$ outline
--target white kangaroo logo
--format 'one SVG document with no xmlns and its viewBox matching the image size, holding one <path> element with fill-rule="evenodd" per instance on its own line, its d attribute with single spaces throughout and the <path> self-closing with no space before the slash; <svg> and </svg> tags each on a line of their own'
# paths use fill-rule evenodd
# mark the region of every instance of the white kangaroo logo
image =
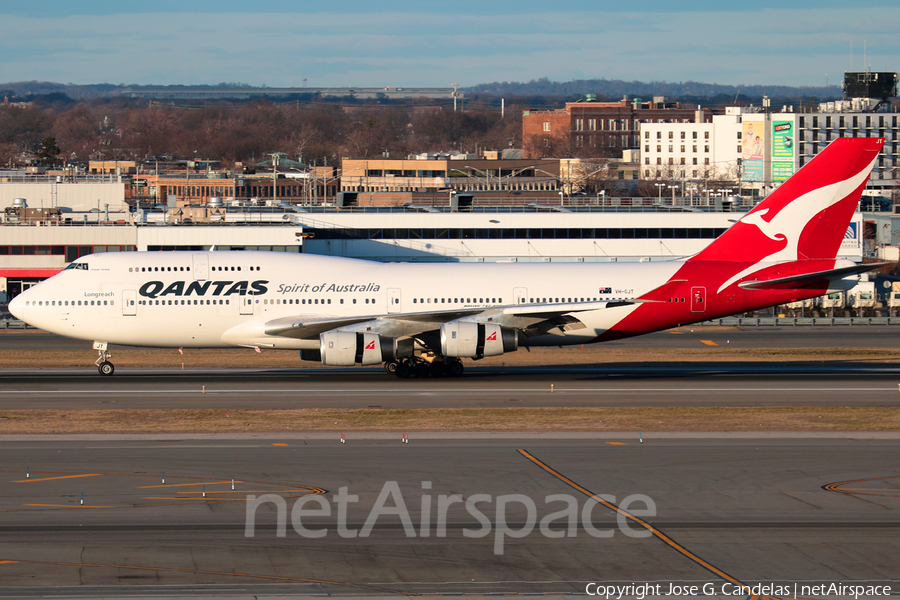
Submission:
<svg viewBox="0 0 900 600">
<path fill-rule="evenodd" d="M 869 169 L 864 169 L 843 181 L 814 189 L 792 200 L 768 221 L 762 218 L 770 212 L 768 208 L 748 213 L 738 223 L 756 226 L 763 235 L 773 240 L 787 242 L 783 248 L 763 257 L 759 261 L 728 279 L 718 288 L 719 293 L 736 281 L 773 263 L 800 260 L 798 247 L 800 235 L 809 222 L 827 208 L 836 204 L 861 185 L 869 177 Z M 824 258 L 822 257 L 804 257 L 808 258 Z"/>
<path fill-rule="evenodd" d="M 765 236 L 774 241 L 783 241 L 787 239 L 786 235 L 778 230 L 780 222 L 777 214 L 771 222 L 763 220 L 763 216 L 767 214 L 771 210 L 767 208 L 756 212 L 750 213 L 740 220 L 741 224 L 756 225 Z"/>
</svg>

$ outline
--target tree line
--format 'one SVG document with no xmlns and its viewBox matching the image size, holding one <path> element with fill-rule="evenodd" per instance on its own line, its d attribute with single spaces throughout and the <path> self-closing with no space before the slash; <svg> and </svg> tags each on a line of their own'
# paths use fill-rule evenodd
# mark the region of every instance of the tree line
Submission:
<svg viewBox="0 0 900 600">
<path fill-rule="evenodd" d="M 456 111 L 442 106 L 364 105 L 343 106 L 333 103 L 275 103 L 261 99 L 253 102 L 180 105 L 121 99 L 93 101 L 0 104 L 0 166 L 21 166 L 41 153 L 43 160 L 54 147 L 60 152 L 51 160 L 73 164 L 96 160 L 143 160 L 167 156 L 175 160 L 201 158 L 221 161 L 225 166 L 262 160 L 269 152 L 280 151 L 309 165 L 338 164 L 342 157 L 373 158 L 404 158 L 411 153 L 456 151 L 476 153 L 488 149 L 521 148 L 522 106 L 508 106 L 504 117 L 496 107 L 478 106 Z"/>
</svg>

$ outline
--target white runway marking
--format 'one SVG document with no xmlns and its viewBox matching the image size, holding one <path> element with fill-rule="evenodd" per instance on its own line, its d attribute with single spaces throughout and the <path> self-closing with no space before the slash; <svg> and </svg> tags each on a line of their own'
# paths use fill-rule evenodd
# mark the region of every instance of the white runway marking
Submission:
<svg viewBox="0 0 900 600">
<path fill-rule="evenodd" d="M 394 395 L 398 393 L 432 394 L 463 393 L 509 393 L 550 394 L 549 390 L 545 388 L 466 388 L 442 389 L 427 388 L 417 389 L 403 388 L 376 390 L 323 388 L 319 389 L 300 388 L 284 389 L 253 388 L 225 389 L 212 389 L 206 388 L 205 394 L 244 394 L 249 393 L 282 394 L 311 393 L 375 395 Z M 898 392 L 896 387 L 854 387 L 848 388 L 766 387 L 718 388 L 555 388 L 554 394 L 570 392 L 578 393 L 589 392 L 599 393 L 658 392 L 727 392 L 731 393 L 746 392 L 758 393 L 765 392 Z M 199 388 L 187 389 L 118 390 L 102 389 L 76 390 L 0 390 L 0 395 L 45 394 L 85 395 L 90 394 L 187 394 L 191 393 L 204 394 Z"/>
</svg>

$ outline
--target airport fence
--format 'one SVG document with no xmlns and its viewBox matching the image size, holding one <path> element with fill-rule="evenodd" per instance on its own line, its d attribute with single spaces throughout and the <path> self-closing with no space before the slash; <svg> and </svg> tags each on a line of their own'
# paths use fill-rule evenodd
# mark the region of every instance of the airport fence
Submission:
<svg viewBox="0 0 900 600">
<path fill-rule="evenodd" d="M 848 326 L 871 326 L 900 325 L 900 317 L 730 317 L 705 321 L 701 325 L 722 326 Z"/>
</svg>

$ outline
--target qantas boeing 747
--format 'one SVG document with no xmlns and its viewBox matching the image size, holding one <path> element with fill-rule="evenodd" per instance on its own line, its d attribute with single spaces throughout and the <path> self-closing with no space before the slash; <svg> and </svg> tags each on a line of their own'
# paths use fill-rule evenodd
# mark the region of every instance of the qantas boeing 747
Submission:
<svg viewBox="0 0 900 600">
<path fill-rule="evenodd" d="M 462 375 L 462 358 L 476 359 L 516 351 L 519 347 L 584 344 L 618 339 L 850 289 L 870 266 L 835 258 L 884 139 L 847 138 L 836 140 L 699 254 L 683 260 L 635 263 L 380 263 L 335 257 L 259 252 L 141 252 L 96 254 L 77 259 L 62 272 L 18 295 L 9 305 L 10 312 L 31 325 L 64 336 L 93 342 L 100 374 L 113 374 L 108 344 L 182 348 L 238 347 L 299 350 L 301 358 L 339 366 L 382 364 L 400 377 Z"/>
</svg>

